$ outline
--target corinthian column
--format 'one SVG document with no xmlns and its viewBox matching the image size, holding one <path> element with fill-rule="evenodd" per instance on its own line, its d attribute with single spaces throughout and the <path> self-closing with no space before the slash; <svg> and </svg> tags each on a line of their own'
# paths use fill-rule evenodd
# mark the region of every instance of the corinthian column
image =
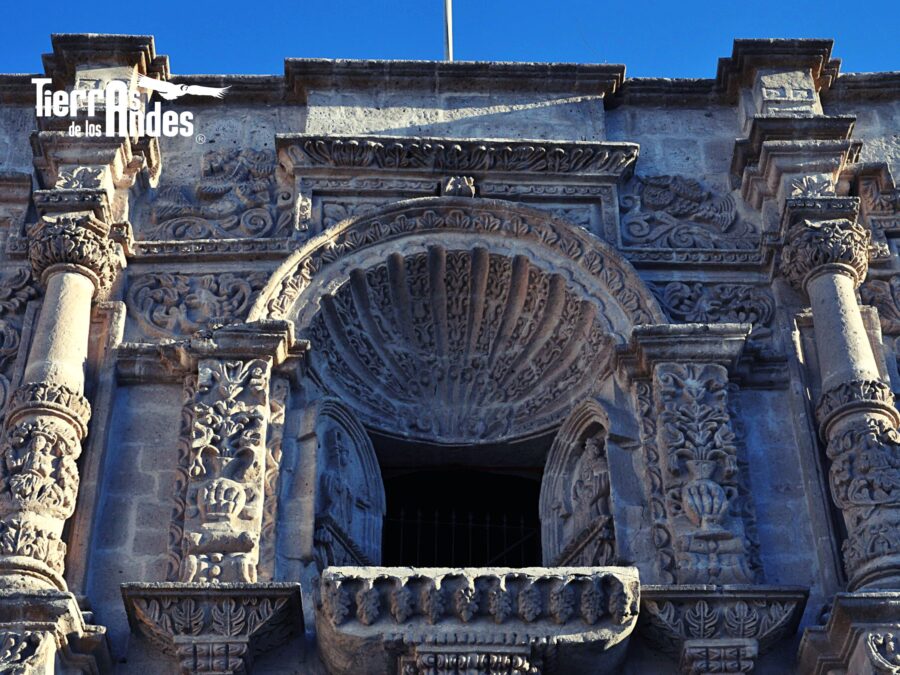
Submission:
<svg viewBox="0 0 900 675">
<path fill-rule="evenodd" d="M 821 436 L 827 442 L 827 454 L 830 460 L 829 479 L 832 497 L 842 513 L 848 534 L 842 550 L 850 589 L 900 589 L 900 420 L 889 385 L 881 379 L 854 290 L 867 275 L 869 232 L 856 222 L 855 216 L 829 219 L 827 202 L 840 200 L 821 199 L 822 219 L 799 219 L 788 229 L 780 271 L 795 288 L 809 295 L 823 391 L 816 412 Z"/>
<path fill-rule="evenodd" d="M 90 407 L 84 396 L 84 369 L 88 348 L 91 302 L 96 291 L 109 288 L 122 258 L 120 246 L 108 238 L 109 227 L 88 211 L 46 216 L 29 232 L 29 256 L 35 277 L 45 286 L 45 296 L 23 378 L 23 384 L 12 394 L 6 417 L 0 472 L 0 588 L 30 589 L 51 588 L 66 590 L 62 575 L 65 546 L 61 539 L 62 527 L 73 512 L 78 488 L 77 460 L 90 416 Z"/>
</svg>

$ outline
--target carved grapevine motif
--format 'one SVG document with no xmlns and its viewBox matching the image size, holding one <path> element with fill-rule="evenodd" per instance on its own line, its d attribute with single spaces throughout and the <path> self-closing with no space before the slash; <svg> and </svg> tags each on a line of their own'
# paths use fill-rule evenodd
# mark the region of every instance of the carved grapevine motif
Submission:
<svg viewBox="0 0 900 675">
<path fill-rule="evenodd" d="M 268 279 L 268 274 L 256 272 L 241 274 L 227 273 L 203 275 L 190 275 L 166 273 L 145 274 L 133 278 L 128 288 L 127 305 L 129 313 L 148 334 L 167 338 L 191 335 L 213 324 L 227 324 L 245 319 L 251 305 Z"/>
<path fill-rule="evenodd" d="M 290 236 L 292 218 L 290 194 L 281 189 L 276 178 L 276 164 L 273 151 L 240 150 L 208 153 L 204 158 L 199 184 L 190 188 L 183 186 L 160 188 L 151 207 L 150 224 L 142 234 L 144 239 L 170 240 L 179 239 L 253 238 L 260 237 Z"/>
<path fill-rule="evenodd" d="M 719 196 L 707 190 L 697 181 L 679 176 L 657 176 L 653 177 L 635 177 L 619 199 L 622 211 L 621 226 L 622 243 L 628 247 L 671 249 L 705 249 L 754 250 L 759 247 L 759 235 L 751 225 L 738 217 L 734 199 L 731 195 Z"/>
</svg>

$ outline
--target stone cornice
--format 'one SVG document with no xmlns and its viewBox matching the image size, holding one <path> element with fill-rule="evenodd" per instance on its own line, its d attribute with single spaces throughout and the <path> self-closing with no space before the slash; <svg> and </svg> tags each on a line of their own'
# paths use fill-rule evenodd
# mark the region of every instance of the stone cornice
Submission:
<svg viewBox="0 0 900 675">
<path fill-rule="evenodd" d="M 632 172 L 640 147 L 634 143 L 560 142 L 536 140 L 426 138 L 385 136 L 328 136 L 301 134 L 276 134 L 276 146 L 280 158 L 291 173 L 307 175 L 311 169 L 338 170 L 384 170 L 395 172 L 482 175 L 486 173 L 551 175 L 556 174 L 601 177 L 614 181 Z"/>
<path fill-rule="evenodd" d="M 840 60 L 831 58 L 833 40 L 827 39 L 736 39 L 734 43 L 731 57 L 720 58 L 716 77 L 717 87 L 728 95 L 731 100 L 735 100 L 741 87 L 750 86 L 758 69 L 778 69 L 789 70 L 810 69 L 818 90 L 827 90 L 839 73 Z"/>
<path fill-rule="evenodd" d="M 759 159 L 763 144 L 768 141 L 789 141 L 797 139 L 808 140 L 844 140 L 850 138 L 857 118 L 851 115 L 831 116 L 791 115 L 755 115 L 752 121 L 750 131 L 747 139 L 738 139 L 735 144 L 731 168 L 732 179 L 739 181 L 746 166 L 756 163 Z"/>
<path fill-rule="evenodd" d="M 631 377 L 647 377 L 651 375 L 655 364 L 665 362 L 686 363 L 690 362 L 707 363 L 716 363 L 730 369 L 735 366 L 742 353 L 752 325 L 744 323 L 712 323 L 706 324 L 686 323 L 637 326 L 633 329 L 631 343 L 626 347 L 619 349 L 618 360 Z"/>
<path fill-rule="evenodd" d="M 835 80 L 830 89 L 822 94 L 822 100 L 823 104 L 840 101 L 857 101 L 890 100 L 900 98 L 900 71 L 889 71 L 885 72 L 863 73 L 848 73 L 842 74 Z"/>
<path fill-rule="evenodd" d="M 727 100 L 717 88 L 715 79 L 709 78 L 626 78 L 615 93 L 605 98 L 606 108 L 613 108 L 625 105 L 657 105 L 671 107 L 704 107 L 726 104 Z"/>
<path fill-rule="evenodd" d="M 841 140 L 769 140 L 762 143 L 757 165 L 745 167 L 741 180 L 741 195 L 754 209 L 760 209 L 765 199 L 778 196 L 784 174 L 832 174 L 834 184 L 846 166 L 858 160 L 862 145 L 861 141 L 849 139 Z"/>
<path fill-rule="evenodd" d="M 479 92 L 508 91 L 602 96 L 614 93 L 624 80 L 626 66 L 617 64 L 437 61 L 303 59 L 287 58 L 284 64 L 286 94 L 302 101 L 306 100 L 308 91 L 316 89 L 335 91 L 389 89 L 416 89 L 428 92 Z"/>
<path fill-rule="evenodd" d="M 53 53 L 43 54 L 43 62 L 46 75 L 54 79 L 54 84 L 59 88 L 73 85 L 76 67 L 83 65 L 91 65 L 99 67 L 136 66 L 140 74 L 155 76 L 161 79 L 167 79 L 169 75 L 168 56 L 156 55 L 153 35 L 95 34 L 64 33 L 51 35 Z"/>
<path fill-rule="evenodd" d="M 60 188 L 99 188 L 109 190 L 118 187 L 131 187 L 139 171 L 147 165 L 143 155 L 133 153 L 131 140 L 115 137 L 97 137 L 85 138 L 71 137 L 64 131 L 36 131 L 31 134 L 31 143 L 34 155 L 34 162 L 42 187 L 47 189 Z"/>
</svg>

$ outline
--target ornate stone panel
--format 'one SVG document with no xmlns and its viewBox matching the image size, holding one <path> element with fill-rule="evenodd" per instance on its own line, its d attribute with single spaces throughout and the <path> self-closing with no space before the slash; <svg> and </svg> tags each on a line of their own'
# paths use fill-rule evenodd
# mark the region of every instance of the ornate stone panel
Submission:
<svg viewBox="0 0 900 675">
<path fill-rule="evenodd" d="M 631 259 L 646 261 L 687 261 L 713 263 L 718 262 L 748 262 L 761 260 L 760 237 L 758 229 L 741 215 L 731 194 L 720 195 L 712 192 L 695 180 L 681 176 L 634 177 L 620 196 L 621 219 L 618 244 Z"/>
<path fill-rule="evenodd" d="M 237 322 L 245 319 L 259 291 L 264 287 L 269 275 L 263 272 L 233 273 L 224 273 L 195 275 L 172 273 L 147 273 L 130 277 L 126 302 L 129 314 L 146 335 L 159 338 L 187 337 L 211 325 Z"/>
<path fill-rule="evenodd" d="M 320 605 L 317 610 L 318 639 L 325 663 L 333 675 L 372 675 L 471 672 L 459 668 L 488 666 L 487 672 L 543 674 L 584 673 L 613 673 L 620 662 L 627 639 L 636 621 L 640 590 L 634 568 L 573 567 L 505 569 L 481 568 L 452 569 L 335 567 L 326 569 L 322 576 Z"/>
<path fill-rule="evenodd" d="M 39 290 L 32 277 L 31 271 L 26 267 L 4 273 L 0 279 L 0 410 L 5 410 L 15 363 L 19 353 L 26 304 L 39 295 Z"/>
<path fill-rule="evenodd" d="M 199 184 L 188 186 L 169 186 L 158 189 L 151 204 L 149 222 L 137 231 L 138 238 L 144 240 L 174 240 L 290 237 L 292 232 L 291 193 L 278 185 L 274 152 L 265 150 L 242 149 L 207 153 L 203 158 Z"/>
</svg>

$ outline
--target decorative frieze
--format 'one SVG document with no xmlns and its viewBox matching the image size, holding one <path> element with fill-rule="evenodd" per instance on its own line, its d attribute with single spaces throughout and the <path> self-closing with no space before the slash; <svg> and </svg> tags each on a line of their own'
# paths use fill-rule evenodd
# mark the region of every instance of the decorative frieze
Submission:
<svg viewBox="0 0 900 675">
<path fill-rule="evenodd" d="M 322 573 L 321 604 L 317 611 L 319 644 L 330 673 L 340 674 L 434 673 L 419 668 L 440 663 L 447 673 L 458 673 L 459 663 L 496 663 L 500 671 L 553 674 L 613 672 L 622 655 L 614 646 L 625 642 L 636 621 L 640 591 L 636 573 L 630 568 L 577 567 L 502 569 L 485 568 L 443 569 L 332 567 Z"/>
</svg>

